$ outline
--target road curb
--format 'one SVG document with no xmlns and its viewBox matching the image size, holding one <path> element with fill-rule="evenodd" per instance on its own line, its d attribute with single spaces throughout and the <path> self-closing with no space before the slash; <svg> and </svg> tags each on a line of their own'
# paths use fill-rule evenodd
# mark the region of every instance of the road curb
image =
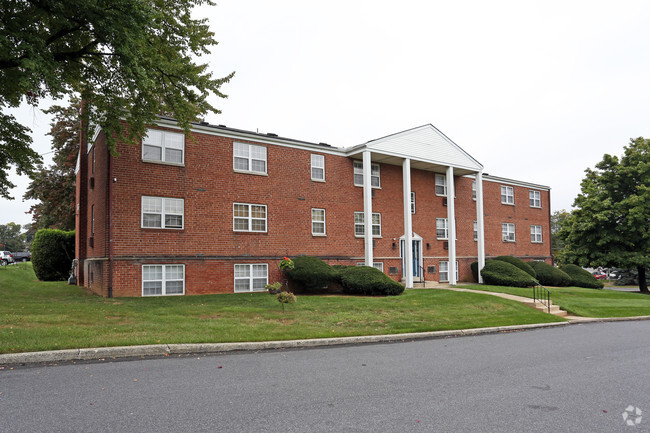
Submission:
<svg viewBox="0 0 650 433">
<path fill-rule="evenodd" d="M 165 344 L 74 349 L 8 354 L 0 354 L 0 365 L 28 364 L 110 359 L 165 356 L 172 355 L 221 353 L 239 351 L 254 351 L 351 345 L 401 342 L 408 341 L 482 335 L 504 332 L 512 332 L 573 325 L 587 323 L 627 321 L 650 320 L 650 316 L 639 316 L 620 318 L 582 318 L 578 320 L 538 324 L 517 325 L 442 331 L 363 336 L 293 340 L 254 342 L 214 343 Z"/>
</svg>

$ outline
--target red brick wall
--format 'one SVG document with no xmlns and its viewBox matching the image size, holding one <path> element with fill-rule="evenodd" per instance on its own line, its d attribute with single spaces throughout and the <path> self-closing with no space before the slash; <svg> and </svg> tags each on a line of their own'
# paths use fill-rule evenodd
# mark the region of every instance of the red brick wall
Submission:
<svg viewBox="0 0 650 433">
<path fill-rule="evenodd" d="M 118 144 L 119 158 L 111 157 L 113 172 L 108 175 L 108 155 L 102 137 L 97 143 L 95 189 L 88 194 L 88 218 L 91 205 L 95 204 L 95 221 L 94 248 L 88 248 L 88 257 L 108 257 L 107 227 L 108 221 L 104 205 L 109 184 L 112 190 L 113 290 L 114 296 L 141 296 L 141 264 L 185 264 L 186 294 L 234 292 L 234 263 L 269 263 L 269 281 L 280 279 L 277 263 L 282 256 L 313 255 L 328 258 L 331 263 L 353 264 L 364 260 L 364 240 L 354 235 L 354 211 L 363 211 L 363 189 L 353 185 L 353 160 L 346 157 L 308 150 L 197 133 L 185 139 L 185 166 L 178 166 L 143 162 L 141 146 Z M 550 257 L 549 191 L 542 191 L 542 209 L 529 208 L 527 188 L 515 186 L 515 206 L 501 205 L 499 183 L 484 181 L 484 197 L 486 252 L 490 255 L 510 254 L 522 257 Z M 388 274 L 391 266 L 398 267 L 397 280 L 402 279 L 399 240 L 403 233 L 402 167 L 382 164 L 380 168 L 381 188 L 375 190 L 372 211 L 382 213 L 382 237 L 376 239 L 375 262 L 384 262 L 384 272 Z M 412 169 L 412 189 L 416 195 L 416 212 L 413 216 L 413 231 L 422 237 L 423 266 L 435 266 L 436 274 L 426 274 L 426 279 L 437 281 L 440 260 L 447 260 L 448 252 L 436 237 L 436 217 L 447 218 L 447 207 L 443 205 L 443 198 L 435 195 L 435 173 Z M 473 239 L 473 223 L 476 219 L 476 204 L 472 197 L 472 178 L 456 177 L 457 254 L 460 266 L 460 280 L 471 280 L 470 263 L 476 260 L 477 244 Z M 141 199 L 142 195 L 185 199 L 184 229 L 141 229 Z M 233 172 L 233 145 L 234 141 L 260 144 L 267 148 L 267 176 Z M 245 233 L 233 231 L 233 202 L 267 205 L 267 233 Z M 311 208 L 326 209 L 326 237 L 312 236 L 311 231 Z M 311 181 L 310 164 L 312 152 L 325 155 L 325 182 Z M 501 222 L 516 222 L 517 242 L 513 244 L 502 242 Z M 530 224 L 543 226 L 544 244 L 530 244 Z M 108 265 L 103 264 L 104 279 L 92 289 L 104 295 L 109 284 Z"/>
</svg>

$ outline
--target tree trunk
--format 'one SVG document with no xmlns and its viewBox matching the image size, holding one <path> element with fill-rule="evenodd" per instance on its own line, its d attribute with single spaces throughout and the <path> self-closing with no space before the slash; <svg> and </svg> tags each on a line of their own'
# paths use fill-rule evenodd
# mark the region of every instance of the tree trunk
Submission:
<svg viewBox="0 0 650 433">
<path fill-rule="evenodd" d="M 641 266 L 637 267 L 639 282 L 639 288 L 641 293 L 649 294 L 650 292 L 649 292 L 647 283 L 646 278 L 646 270 L 644 266 Z"/>
</svg>

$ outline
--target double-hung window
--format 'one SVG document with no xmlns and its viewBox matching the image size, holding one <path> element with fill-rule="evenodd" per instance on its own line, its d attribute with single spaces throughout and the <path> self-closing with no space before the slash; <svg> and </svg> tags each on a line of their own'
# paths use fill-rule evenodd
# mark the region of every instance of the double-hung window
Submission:
<svg viewBox="0 0 650 433">
<path fill-rule="evenodd" d="M 441 196 L 447 196 L 447 187 L 446 176 L 441 174 L 435 174 L 435 194 Z"/>
<path fill-rule="evenodd" d="M 325 213 L 325 209 L 311 208 L 312 224 L 312 235 L 317 236 L 326 236 Z"/>
<path fill-rule="evenodd" d="M 473 200 L 476 200 L 477 198 L 477 189 L 476 180 L 473 180 L 472 183 L 472 196 Z"/>
<path fill-rule="evenodd" d="M 141 213 L 141 224 L 142 228 L 184 229 L 184 200 L 176 198 L 142 196 Z"/>
<path fill-rule="evenodd" d="M 185 265 L 142 265 L 142 296 L 182 295 L 184 294 L 185 282 Z"/>
<path fill-rule="evenodd" d="M 265 146 L 256 145 L 245 143 L 234 142 L 233 151 L 233 169 L 236 171 L 260 174 L 267 174 L 267 150 Z"/>
<path fill-rule="evenodd" d="M 473 237 L 474 241 L 478 241 L 478 226 L 477 221 L 473 221 Z"/>
<path fill-rule="evenodd" d="M 147 131 L 147 135 L 143 137 L 142 144 L 142 158 L 144 161 L 157 162 L 161 162 L 173 164 L 184 164 L 184 147 L 185 139 L 184 134 L 152 129 Z"/>
<path fill-rule="evenodd" d="M 439 264 L 439 281 L 441 282 L 445 282 L 449 281 L 449 262 L 447 261 L 440 261 Z M 459 279 L 459 264 L 457 260 L 456 262 L 456 267 L 455 271 L 456 281 L 460 280 Z"/>
<path fill-rule="evenodd" d="M 504 242 L 515 242 L 515 224 L 513 223 L 502 223 L 502 237 Z"/>
<path fill-rule="evenodd" d="M 266 205 L 242 203 L 233 203 L 233 231 L 254 232 L 267 232 L 267 209 Z"/>
<path fill-rule="evenodd" d="M 415 195 L 415 192 L 411 192 L 411 203 L 410 201 L 411 209 L 411 213 L 414 214 L 416 213 Z"/>
<path fill-rule="evenodd" d="M 530 190 L 529 193 L 529 197 L 530 207 L 534 207 L 541 208 L 541 195 L 540 191 Z"/>
<path fill-rule="evenodd" d="M 531 242 L 534 243 L 542 243 L 542 226 L 536 225 L 531 225 Z"/>
<path fill-rule="evenodd" d="M 363 212 L 354 212 L 355 228 L 355 236 L 365 236 L 365 226 L 364 222 L 365 220 Z M 381 237 L 381 213 L 372 213 L 372 237 Z"/>
<path fill-rule="evenodd" d="M 514 188 L 511 186 L 506 186 L 502 185 L 501 188 L 501 203 L 504 204 L 510 204 L 514 205 Z"/>
<path fill-rule="evenodd" d="M 354 186 L 363 186 L 363 163 L 360 161 L 354 161 Z M 380 169 L 378 164 L 371 164 L 371 187 L 380 188 Z"/>
<path fill-rule="evenodd" d="M 311 180 L 316 181 L 325 181 L 325 159 L 323 155 L 315 154 L 311 154 Z"/>
<path fill-rule="evenodd" d="M 268 282 L 268 264 L 234 264 L 234 292 L 248 292 L 261 291 L 265 290 L 265 286 Z"/>
<path fill-rule="evenodd" d="M 449 228 L 448 223 L 448 219 L 446 218 L 436 218 L 436 227 L 437 239 L 441 240 L 445 240 L 449 238 L 448 233 Z"/>
<path fill-rule="evenodd" d="M 372 267 L 373 267 L 383 272 L 383 262 L 373 262 Z M 356 266 L 365 266 L 365 263 L 363 262 L 358 262 L 357 261 Z"/>
</svg>

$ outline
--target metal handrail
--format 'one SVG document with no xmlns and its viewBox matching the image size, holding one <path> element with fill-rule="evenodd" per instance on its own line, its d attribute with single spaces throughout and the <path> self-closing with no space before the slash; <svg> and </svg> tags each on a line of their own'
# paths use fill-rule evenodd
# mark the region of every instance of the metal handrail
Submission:
<svg viewBox="0 0 650 433">
<path fill-rule="evenodd" d="M 551 292 L 546 288 L 539 283 L 539 281 L 535 280 L 537 286 L 533 286 L 533 299 L 535 304 L 538 300 L 542 304 L 546 306 L 549 314 L 550 314 L 551 305 L 550 300 L 550 296 Z"/>
<path fill-rule="evenodd" d="M 423 283 L 425 282 L 424 275 L 424 268 L 423 266 L 419 266 L 420 271 L 421 270 L 419 278 L 421 280 L 418 282 Z"/>
</svg>

